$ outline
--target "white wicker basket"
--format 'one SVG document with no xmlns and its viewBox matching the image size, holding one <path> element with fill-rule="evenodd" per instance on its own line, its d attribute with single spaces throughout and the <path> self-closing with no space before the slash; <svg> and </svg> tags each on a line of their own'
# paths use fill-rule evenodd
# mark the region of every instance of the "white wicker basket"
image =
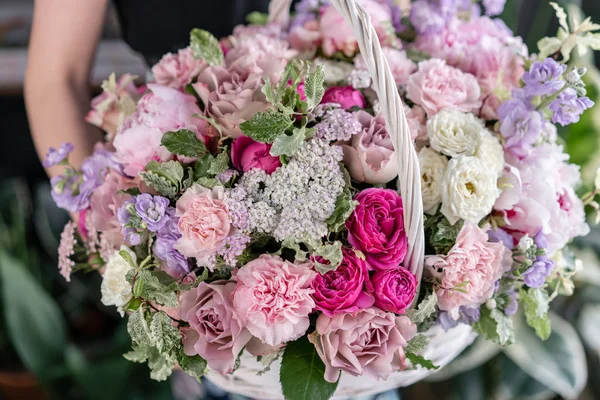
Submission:
<svg viewBox="0 0 600 400">
<path fill-rule="evenodd" d="M 377 94 L 399 162 L 398 188 L 404 202 L 405 218 L 405 228 L 408 238 L 408 250 L 404 265 L 416 275 L 418 282 L 421 280 L 424 256 L 424 244 L 423 209 L 421 194 L 421 180 L 417 155 L 410 134 L 402 103 L 390 69 L 384 56 L 376 33 L 368 15 L 356 0 L 331 0 L 331 4 L 340 12 L 352 27 L 362 55 L 373 80 L 373 87 Z M 226 376 L 210 371 L 207 376 L 212 382 L 225 390 L 257 399 L 283 399 L 279 379 L 280 362 L 274 362 L 270 371 L 263 375 L 256 374 L 265 368 L 250 354 L 244 353 L 241 359 L 240 367 L 235 373 Z M 431 372 L 423 368 L 396 372 L 384 382 L 379 382 L 366 377 L 355 377 L 342 374 L 334 399 L 339 399 L 373 394 L 399 387 L 407 386 L 427 377 Z M 473 341 L 476 336 L 469 325 L 460 325 L 446 332 L 439 326 L 435 326 L 425 333 L 431 339 L 422 355 L 441 367 L 445 366 Z M 269 21 L 284 26 L 288 25 L 290 17 L 289 10 L 292 0 L 272 0 L 269 9 Z"/>
</svg>

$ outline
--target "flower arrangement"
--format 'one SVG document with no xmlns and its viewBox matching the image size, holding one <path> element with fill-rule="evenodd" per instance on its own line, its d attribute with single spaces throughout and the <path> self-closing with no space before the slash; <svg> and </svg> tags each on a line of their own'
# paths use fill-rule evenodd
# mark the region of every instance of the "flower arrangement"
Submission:
<svg viewBox="0 0 600 400">
<path fill-rule="evenodd" d="M 541 339 L 549 337 L 548 303 L 558 295 L 571 294 L 573 269 L 566 246 L 572 238 L 588 233 L 583 203 L 575 193 L 580 174 L 558 143 L 556 125 L 572 124 L 592 105 L 581 79 L 586 70 L 566 65 L 573 46 L 599 48 L 599 26 L 587 20 L 568 25 L 566 13 L 554 3 L 561 26 L 558 37 L 541 39 L 539 54 L 529 55 L 523 43 L 493 16 L 501 13 L 504 1 L 462 2 L 443 0 L 414 0 L 409 12 L 386 0 L 358 0 L 369 13 L 404 102 L 404 110 L 418 154 L 425 219 L 426 253 L 423 278 L 416 276 L 403 265 L 410 244 L 405 229 L 403 198 L 396 190 L 399 161 L 351 28 L 327 1 L 302 0 L 289 27 L 272 24 L 241 26 L 222 41 L 199 29 L 192 30 L 190 47 L 165 56 L 153 69 L 154 82 L 137 89 L 131 76 L 109 78 L 86 119 L 107 131 L 107 139 L 79 169 L 68 164 L 69 144 L 49 151 L 45 166 L 65 165 L 65 173 L 52 179 L 53 196 L 58 206 L 79 214 L 79 220 L 66 225 L 59 251 L 59 269 L 68 281 L 75 270 L 98 270 L 103 274 L 102 301 L 127 316 L 133 348 L 125 357 L 134 362 L 147 362 L 154 379 L 165 380 L 176 365 L 197 378 L 209 369 L 222 374 L 235 374 L 242 353 L 254 354 L 267 368 L 281 358 L 281 385 L 286 398 L 297 398 L 297 383 L 310 383 L 315 398 L 327 398 L 334 392 L 341 373 L 383 379 L 402 369 L 439 367 L 419 354 L 427 345 L 426 331 L 435 324 L 447 329 L 466 323 L 486 338 L 505 346 L 514 341 L 513 317 L 519 308 Z M 307 355 L 323 376 L 297 367 Z M 585 197 L 586 204 L 594 205 L 595 191 Z"/>
</svg>

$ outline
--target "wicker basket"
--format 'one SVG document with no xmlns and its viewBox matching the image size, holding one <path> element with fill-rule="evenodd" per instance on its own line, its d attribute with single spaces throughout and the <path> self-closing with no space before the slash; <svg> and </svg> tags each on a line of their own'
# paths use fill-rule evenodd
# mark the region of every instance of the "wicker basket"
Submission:
<svg viewBox="0 0 600 400">
<path fill-rule="evenodd" d="M 419 283 L 422 277 L 424 254 L 424 242 L 423 208 L 421 194 L 421 180 L 417 155 L 410 134 L 401 99 L 390 69 L 384 56 L 376 33 L 366 12 L 355 0 L 331 0 L 331 4 L 340 12 L 352 27 L 362 55 L 373 80 L 373 87 L 378 96 L 399 163 L 398 187 L 404 203 L 405 215 L 405 228 L 408 238 L 408 250 L 404 265 L 415 274 Z M 240 367 L 235 373 L 226 376 L 210 371 L 207 376 L 212 382 L 225 390 L 257 399 L 283 399 L 279 379 L 280 362 L 274 362 L 270 371 L 262 375 L 256 374 L 265 368 L 250 354 L 244 353 L 241 359 Z M 342 374 L 334 399 L 369 395 L 395 388 L 410 385 L 428 376 L 431 372 L 422 368 L 393 373 L 385 382 Z M 436 365 L 445 366 L 473 341 L 476 336 L 469 325 L 460 325 L 446 332 L 439 326 L 435 326 L 425 333 L 430 339 L 429 346 L 423 351 L 423 356 L 433 361 Z M 284 26 L 289 25 L 291 0 L 272 0 L 269 9 L 269 21 Z"/>
</svg>

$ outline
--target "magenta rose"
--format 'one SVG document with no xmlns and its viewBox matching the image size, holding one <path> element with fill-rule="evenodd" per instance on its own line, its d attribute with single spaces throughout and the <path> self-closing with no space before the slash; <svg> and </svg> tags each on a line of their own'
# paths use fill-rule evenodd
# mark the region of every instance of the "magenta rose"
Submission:
<svg viewBox="0 0 600 400">
<path fill-rule="evenodd" d="M 410 305 L 416 293 L 416 278 L 411 272 L 404 268 L 392 269 L 382 271 L 378 271 L 371 277 L 371 281 L 375 298 L 375 306 L 383 310 L 399 314 L 403 314 Z"/>
<path fill-rule="evenodd" d="M 384 270 L 397 268 L 403 261 L 407 251 L 407 237 L 404 230 L 403 207 L 402 200 L 399 194 L 392 190 L 376 188 L 370 188 L 360 192 L 355 199 L 359 203 L 345 224 L 348 231 L 348 240 L 352 246 L 364 253 L 369 264 L 376 270 Z"/>
<path fill-rule="evenodd" d="M 231 157 L 234 167 L 240 171 L 247 172 L 254 168 L 262 169 L 268 174 L 270 174 L 276 170 L 281 164 L 280 158 L 270 155 L 271 144 L 256 142 L 252 138 L 242 135 L 233 141 L 231 152 Z"/>
<path fill-rule="evenodd" d="M 406 316 L 399 316 L 376 309 L 371 308 L 357 313 L 339 314 L 332 318 L 322 313 L 317 320 L 315 333 L 308 336 L 309 340 L 315 345 L 316 350 L 326 367 L 325 378 L 328 382 L 336 382 L 342 371 L 354 376 L 365 376 L 375 379 L 387 379 L 392 373 L 405 368 L 405 359 L 404 348 L 409 340 L 416 334 L 417 328 Z"/>
<path fill-rule="evenodd" d="M 343 248 L 343 261 L 337 268 L 322 275 L 318 274 L 313 281 L 311 286 L 314 291 L 313 297 L 317 309 L 321 311 L 328 316 L 332 317 L 337 314 L 342 313 L 352 312 L 371 307 L 374 302 L 373 296 L 369 291 L 370 284 L 367 265 L 365 261 L 358 257 L 352 249 Z"/>
<path fill-rule="evenodd" d="M 341 105 L 343 109 L 348 109 L 352 107 L 356 106 L 363 109 L 366 105 L 365 99 L 360 91 L 356 90 L 350 86 L 345 86 L 343 87 L 331 87 L 326 90 L 322 99 L 321 103 L 336 103 Z"/>
<path fill-rule="evenodd" d="M 252 338 L 251 334 L 245 329 L 236 314 L 231 301 L 232 294 L 236 286 L 236 282 L 218 281 L 209 284 L 202 282 L 197 287 L 181 294 L 179 314 L 182 319 L 190 324 L 190 329 L 184 331 L 184 351 L 186 355 L 192 356 L 197 354 L 206 360 L 210 368 L 222 374 L 226 374 L 232 371 L 237 357 L 240 352 Z"/>
</svg>

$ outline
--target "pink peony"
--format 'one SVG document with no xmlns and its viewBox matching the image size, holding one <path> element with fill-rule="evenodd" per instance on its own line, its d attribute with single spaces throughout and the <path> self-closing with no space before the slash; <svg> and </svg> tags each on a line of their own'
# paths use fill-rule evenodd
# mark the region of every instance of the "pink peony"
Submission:
<svg viewBox="0 0 600 400">
<path fill-rule="evenodd" d="M 359 192 L 355 199 L 359 203 L 345 224 L 348 231 L 348 240 L 351 245 L 365 254 L 367 262 L 376 270 L 396 269 L 403 261 L 407 251 L 407 238 L 404 228 L 404 217 L 402 199 L 398 193 L 390 189 L 370 188 Z"/>
<path fill-rule="evenodd" d="M 317 320 L 315 333 L 309 335 L 309 339 L 314 345 L 326 368 L 325 379 L 329 382 L 336 382 L 342 371 L 354 376 L 364 375 L 376 379 L 387 379 L 389 375 L 406 367 L 405 362 L 404 348 L 417 331 L 416 325 L 411 322 L 408 317 L 395 315 L 372 308 L 357 313 L 347 314 L 339 314 L 331 318 L 322 313 Z"/>
<path fill-rule="evenodd" d="M 399 268 L 382 271 L 378 271 L 370 278 L 373 286 L 373 292 L 375 296 L 375 306 L 385 311 L 392 312 L 398 314 L 403 314 L 410 305 L 415 296 L 417 283 L 416 278 L 411 272 L 404 268 Z"/>
<path fill-rule="evenodd" d="M 232 302 L 232 294 L 236 286 L 236 282 L 217 281 L 210 284 L 201 282 L 197 287 L 183 293 L 180 298 L 179 314 L 182 319 L 190 324 L 190 328 L 184 331 L 184 351 L 186 355 L 192 356 L 197 354 L 206 360 L 210 368 L 222 374 L 231 373 L 238 355 L 251 338 L 251 334 L 246 330 L 235 312 Z"/>
<path fill-rule="evenodd" d="M 337 268 L 322 275 L 318 274 L 312 282 L 311 286 L 314 291 L 313 298 L 316 305 L 316 309 L 321 311 L 327 316 L 332 317 L 337 314 L 342 313 L 354 312 L 371 307 L 374 302 L 373 296 L 370 292 L 370 285 L 367 264 L 363 259 L 359 258 L 353 250 L 347 248 L 343 248 L 343 262 Z"/>
<path fill-rule="evenodd" d="M 137 176 L 140 171 L 143 171 L 148 162 L 153 160 L 161 162 L 172 160 L 173 156 L 161 143 L 163 132 L 156 128 L 152 128 L 142 125 L 138 125 L 124 131 L 116 136 L 114 141 L 114 145 L 116 149 L 116 157 L 119 162 L 123 164 L 125 173 L 131 176 Z"/>
<path fill-rule="evenodd" d="M 309 326 L 309 320 L 308 316 L 316 305 L 311 297 L 313 291 L 310 286 L 316 274 L 311 268 L 310 263 L 296 265 L 283 260 L 279 257 L 263 254 L 257 259 L 253 260 L 237 271 L 237 277 L 238 283 L 233 295 L 233 303 L 236 311 L 247 328 L 253 335 L 268 345 L 276 345 L 295 340 L 304 335 Z"/>
<path fill-rule="evenodd" d="M 340 105 L 344 109 L 349 109 L 356 106 L 356 107 L 363 108 L 366 106 L 365 100 L 361 92 L 352 88 L 352 86 L 346 86 L 344 87 L 331 87 L 326 90 L 323 97 L 321 103 L 336 103 Z"/>
<path fill-rule="evenodd" d="M 400 85 L 404 85 L 408 82 L 408 77 L 417 69 L 417 65 L 407 57 L 406 51 L 397 49 L 390 47 L 385 47 L 382 49 L 385 57 L 389 65 L 396 84 Z M 354 61 L 356 68 L 366 70 L 367 67 L 362 55 L 358 54 Z"/>
<path fill-rule="evenodd" d="M 362 126 L 362 131 L 358 134 L 354 135 L 348 142 L 342 145 L 344 153 L 344 163 L 350 174 L 354 180 L 374 184 L 386 183 L 395 178 L 398 174 L 398 160 L 390 137 L 387 131 L 385 121 L 382 115 L 373 116 L 365 111 L 361 110 L 354 114 Z"/>
<path fill-rule="evenodd" d="M 208 259 L 220 246 L 225 238 L 231 235 L 234 230 L 224 201 L 225 197 L 224 188 L 220 186 L 210 189 L 195 184 L 187 190 L 176 203 L 176 212 L 175 216 L 179 218 L 178 227 L 182 236 L 175 244 L 174 248 L 187 258 L 194 257 L 200 265 L 207 266 Z"/>
<path fill-rule="evenodd" d="M 193 55 L 191 48 L 189 47 L 179 50 L 177 54 L 169 53 L 163 56 L 159 62 L 151 68 L 156 83 L 177 89 L 182 89 L 188 84 L 192 82 L 193 78 L 199 74 L 207 65 L 203 60 L 196 59 Z"/>
<path fill-rule="evenodd" d="M 247 172 L 254 168 L 262 169 L 268 174 L 270 174 L 276 170 L 281 164 L 280 158 L 275 156 L 271 156 L 269 152 L 271 147 L 271 144 L 257 142 L 246 136 L 242 135 L 233 141 L 231 149 L 231 157 L 234 167 L 240 171 Z"/>
<path fill-rule="evenodd" d="M 503 259 L 509 251 L 502 243 L 488 243 L 488 235 L 475 224 L 466 221 L 458 236 L 455 244 L 447 255 L 430 256 L 426 258 L 425 267 L 426 274 L 437 282 L 436 292 L 438 299 L 438 305 L 441 310 L 448 312 L 453 319 L 459 319 L 459 307 L 464 306 L 471 308 L 477 308 L 491 298 L 494 292 L 496 282 L 501 278 L 503 272 Z M 454 289 L 460 287 L 460 291 Z"/>
<path fill-rule="evenodd" d="M 474 76 L 463 72 L 456 68 L 447 65 L 442 59 L 430 59 L 419 63 L 418 71 L 409 77 L 407 87 L 408 97 L 415 103 L 423 107 L 429 117 L 434 115 L 444 108 L 454 108 L 464 112 L 478 111 L 481 105 L 480 96 L 480 88 Z"/>
</svg>

